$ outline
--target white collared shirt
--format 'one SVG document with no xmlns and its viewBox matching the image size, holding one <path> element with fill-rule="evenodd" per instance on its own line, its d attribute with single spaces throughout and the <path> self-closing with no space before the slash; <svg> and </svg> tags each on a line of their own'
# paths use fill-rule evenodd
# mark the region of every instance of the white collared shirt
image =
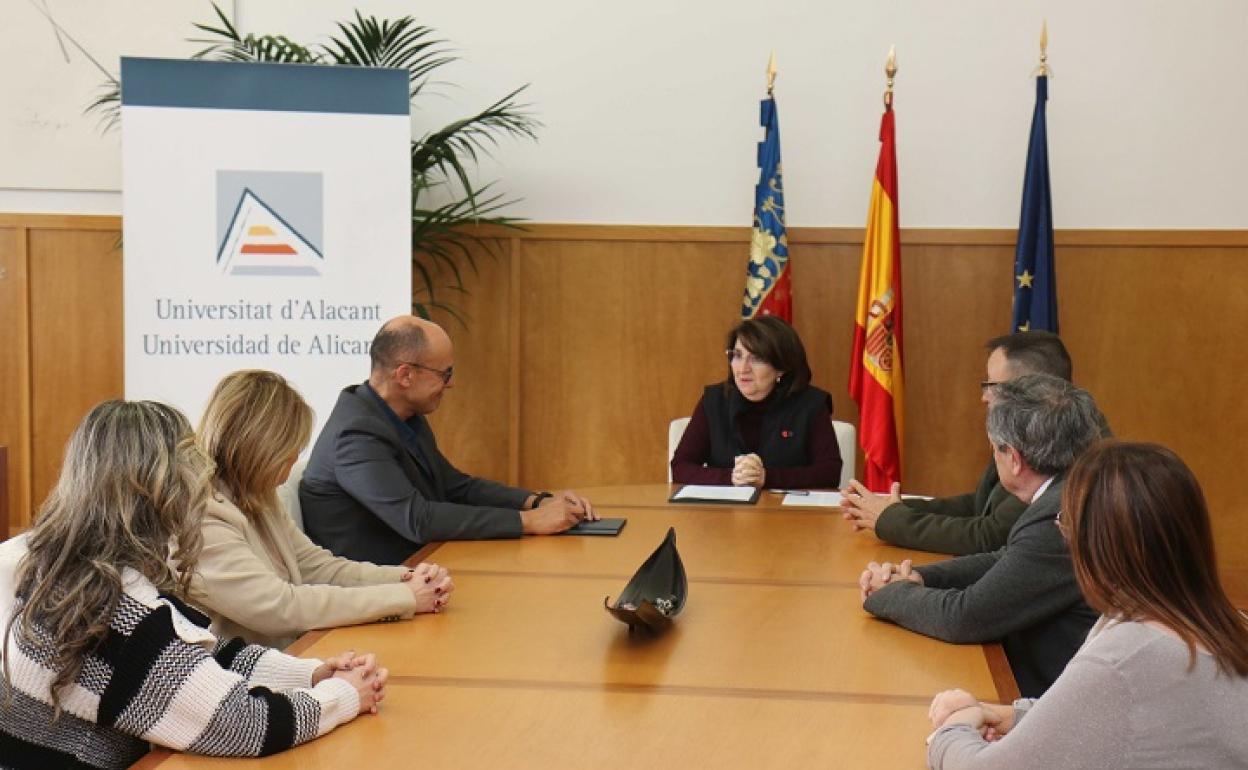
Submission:
<svg viewBox="0 0 1248 770">
<path fill-rule="evenodd" d="M 1029 502 L 1030 505 L 1035 502 L 1049 487 L 1054 480 L 1055 477 L 1048 477 L 1036 491 Z"/>
</svg>

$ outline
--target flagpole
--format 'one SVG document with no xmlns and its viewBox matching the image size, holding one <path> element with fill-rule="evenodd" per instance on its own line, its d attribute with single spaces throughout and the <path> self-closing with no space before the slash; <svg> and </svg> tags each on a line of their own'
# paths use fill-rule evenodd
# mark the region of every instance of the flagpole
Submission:
<svg viewBox="0 0 1248 770">
<path fill-rule="evenodd" d="M 1040 37 L 1040 62 L 1035 74 L 1042 77 L 1046 77 L 1050 74 L 1047 62 L 1047 19 L 1042 22 L 1042 29 Z"/>
<path fill-rule="evenodd" d="M 1040 24 L 1040 74 L 1044 76 L 1048 76 L 1048 18 Z"/>
<path fill-rule="evenodd" d="M 769 97 L 773 94 L 775 81 L 777 73 L 774 50 L 770 55 L 766 71 L 767 81 L 767 93 Z"/>
<path fill-rule="evenodd" d="M 886 89 L 883 98 L 886 109 L 891 109 L 893 100 L 893 95 L 894 79 L 898 69 L 896 62 L 895 46 L 890 46 L 890 50 L 886 62 L 885 70 L 886 78 Z"/>
</svg>

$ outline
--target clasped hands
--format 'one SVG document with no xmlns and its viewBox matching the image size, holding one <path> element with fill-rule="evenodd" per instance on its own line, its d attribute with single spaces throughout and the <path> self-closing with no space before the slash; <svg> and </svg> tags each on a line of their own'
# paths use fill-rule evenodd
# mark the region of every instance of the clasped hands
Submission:
<svg viewBox="0 0 1248 770">
<path fill-rule="evenodd" d="M 889 495 L 884 495 L 871 492 L 857 480 L 851 480 L 847 486 L 841 490 L 843 515 L 846 520 L 851 522 L 856 530 L 869 529 L 874 532 L 877 520 L 888 507 L 901 501 L 900 483 L 893 483 Z"/>
<path fill-rule="evenodd" d="M 375 655 L 371 653 L 358 655 L 351 649 L 336 657 L 327 659 L 313 671 L 311 681 L 312 687 L 331 677 L 340 678 L 354 686 L 359 697 L 359 714 L 377 713 L 380 701 L 384 699 L 389 673 L 388 669 L 378 667 Z"/>
<path fill-rule="evenodd" d="M 907 559 L 896 565 L 890 562 L 879 563 L 875 562 L 870 562 L 860 576 L 861 598 L 864 600 L 873 593 L 889 583 L 905 581 L 909 581 L 920 585 L 924 584 L 922 576 L 918 572 L 913 571 L 911 560 Z"/>
<path fill-rule="evenodd" d="M 416 613 L 437 613 L 447 604 L 454 589 L 454 584 L 446 569 L 436 564 L 423 562 L 403 573 L 400 579 L 411 591 L 416 601 Z"/>
<path fill-rule="evenodd" d="M 1014 724 L 1015 709 L 1011 706 L 981 702 L 968 692 L 960 689 L 941 691 L 934 698 L 929 708 L 929 718 L 934 729 L 951 724 L 965 724 L 979 731 L 982 737 L 988 741 L 994 741 L 1007 734 Z"/>
<path fill-rule="evenodd" d="M 760 488 L 764 485 L 766 471 L 761 458 L 755 453 L 736 455 L 731 475 L 731 483 L 735 486 L 749 486 Z"/>
<path fill-rule="evenodd" d="M 594 521 L 599 519 L 590 501 L 572 490 L 563 490 L 546 499 L 535 509 L 520 511 L 523 534 L 545 535 L 563 532 L 583 520 Z"/>
</svg>

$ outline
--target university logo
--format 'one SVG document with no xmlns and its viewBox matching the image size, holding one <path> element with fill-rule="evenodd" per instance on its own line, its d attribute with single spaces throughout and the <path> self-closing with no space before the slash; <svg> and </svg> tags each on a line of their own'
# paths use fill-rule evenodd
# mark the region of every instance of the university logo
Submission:
<svg viewBox="0 0 1248 770">
<path fill-rule="evenodd" d="M 319 276 L 324 262 L 323 245 L 323 176 L 315 172 L 231 171 L 219 170 L 217 174 L 216 199 L 217 237 L 216 264 L 223 274 L 245 276 Z"/>
</svg>

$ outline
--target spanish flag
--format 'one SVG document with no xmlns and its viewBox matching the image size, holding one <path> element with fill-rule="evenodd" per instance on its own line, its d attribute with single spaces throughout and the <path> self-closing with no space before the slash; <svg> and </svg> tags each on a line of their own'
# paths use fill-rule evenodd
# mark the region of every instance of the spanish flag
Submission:
<svg viewBox="0 0 1248 770">
<path fill-rule="evenodd" d="M 887 492 L 892 483 L 901 481 L 901 440 L 903 421 L 902 298 L 894 115 L 889 98 L 882 118 L 880 133 L 881 148 L 871 195 L 860 276 L 849 390 L 860 409 L 859 439 L 864 455 L 865 472 L 862 481 L 872 491 Z"/>
</svg>

